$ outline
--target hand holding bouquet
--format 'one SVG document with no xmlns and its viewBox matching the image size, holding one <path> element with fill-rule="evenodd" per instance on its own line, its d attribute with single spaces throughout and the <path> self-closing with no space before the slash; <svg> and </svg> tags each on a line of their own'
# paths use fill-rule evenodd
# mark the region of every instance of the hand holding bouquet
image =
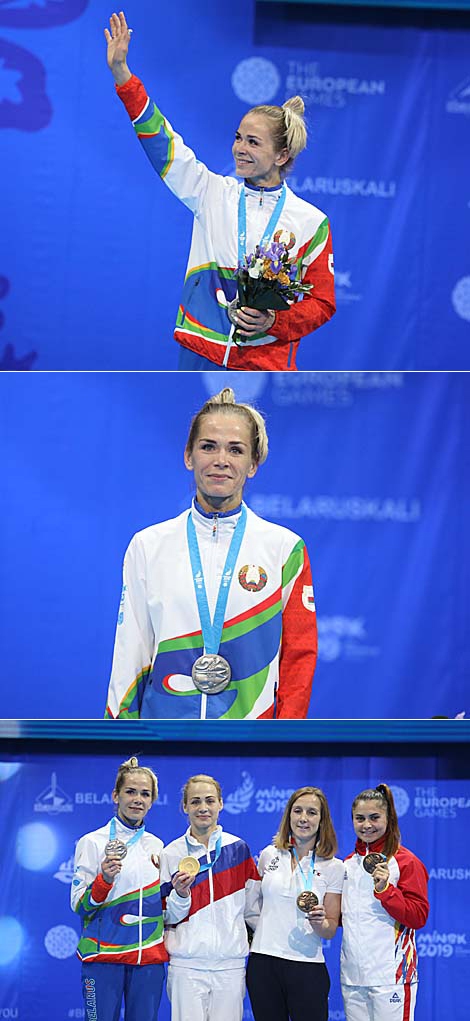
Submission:
<svg viewBox="0 0 470 1021">
<path fill-rule="evenodd" d="M 289 258 L 288 248 L 284 243 L 274 241 L 268 246 L 257 246 L 254 253 L 245 256 L 243 262 L 236 271 L 238 296 L 236 301 L 237 307 L 245 307 L 259 311 L 273 311 L 286 310 L 291 302 L 299 296 L 310 292 L 313 284 L 304 284 L 300 279 L 300 266 Z M 241 336 L 236 329 L 232 339 L 238 344 L 242 343 L 248 338 Z"/>
</svg>

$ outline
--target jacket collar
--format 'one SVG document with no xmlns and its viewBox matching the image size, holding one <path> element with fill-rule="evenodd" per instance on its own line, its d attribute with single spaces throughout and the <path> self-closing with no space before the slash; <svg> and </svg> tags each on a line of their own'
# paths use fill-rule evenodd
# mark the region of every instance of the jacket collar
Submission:
<svg viewBox="0 0 470 1021">
<path fill-rule="evenodd" d="M 382 852 L 385 845 L 385 836 L 374 842 L 367 844 L 362 840 L 358 838 L 356 842 L 355 849 L 356 853 L 362 856 L 372 851 Z"/>
</svg>

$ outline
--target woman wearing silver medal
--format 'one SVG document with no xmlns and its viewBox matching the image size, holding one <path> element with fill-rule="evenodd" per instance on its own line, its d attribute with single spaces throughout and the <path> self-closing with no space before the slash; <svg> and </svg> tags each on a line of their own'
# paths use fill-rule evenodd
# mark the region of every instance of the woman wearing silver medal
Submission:
<svg viewBox="0 0 470 1021">
<path fill-rule="evenodd" d="M 427 891 L 428 874 L 424 864 L 410 851 L 401 844 L 399 825 L 392 792 L 386 784 L 378 784 L 376 788 L 362 791 L 353 801 L 352 816 L 356 839 L 355 852 L 345 860 L 346 873 L 342 907 L 343 939 L 341 953 L 341 985 L 347 1021 L 362 1021 L 365 1016 L 373 1021 L 413 1021 L 415 1008 L 418 979 L 415 931 L 425 925 L 429 910 Z"/>
<path fill-rule="evenodd" d="M 163 913 L 160 890 L 160 857 L 164 842 L 146 830 L 144 819 L 158 795 L 157 778 L 150 768 L 139 766 L 137 758 L 133 757 L 119 767 L 112 795 L 117 815 L 102 827 L 80 838 L 76 848 L 71 894 L 72 909 L 81 917 L 83 927 L 76 954 L 82 962 L 82 988 L 86 1017 L 100 1021 L 120 1021 L 122 999 L 125 1006 L 125 1021 L 155 1021 L 160 1001 L 164 976 L 163 964 L 168 958 L 163 939 L 163 920 L 173 923 L 185 917 L 190 907 L 189 888 L 194 879 L 190 874 L 176 871 L 170 888 L 166 892 L 166 909 Z"/>
<path fill-rule="evenodd" d="M 307 715 L 317 648 L 315 612 L 309 560 L 304 541 L 288 529 L 258 517 L 243 503 L 243 489 L 267 457 L 268 441 L 263 417 L 252 406 L 236 402 L 232 389 L 226 388 L 206 402 L 192 421 L 184 455 L 185 467 L 194 474 L 196 493 L 191 509 L 168 521 L 144 529 L 133 537 L 124 560 L 123 585 L 106 715 L 110 718 L 195 718 L 219 719 L 302 718 Z"/>
<path fill-rule="evenodd" d="M 248 950 L 246 923 L 254 925 L 257 914 L 259 879 L 256 867 L 247 844 L 240 838 L 224 831 L 218 821 L 223 806 L 221 786 L 212 776 L 200 774 L 189 778 L 183 789 L 183 810 L 188 815 L 189 826 L 184 834 L 164 848 L 161 864 L 163 900 L 179 875 L 193 873 L 194 881 L 191 891 L 191 905 L 187 919 L 167 929 L 165 941 L 170 958 L 167 989 L 171 1004 L 171 1021 L 242 1021 L 245 986 L 245 960 Z"/>
<path fill-rule="evenodd" d="M 131 35 L 123 11 L 110 17 L 110 31 L 105 30 L 108 64 L 115 80 L 117 92 L 125 106 L 144 149 L 158 175 L 194 215 L 191 249 L 175 332 L 180 348 L 179 370 L 201 371 L 207 368 L 294 370 L 299 340 L 329 320 L 335 309 L 332 243 L 328 219 L 321 210 L 295 195 L 287 186 L 284 179 L 296 156 L 306 147 L 306 131 L 303 118 L 304 104 L 300 96 L 286 101 L 282 107 L 260 106 L 246 112 L 236 132 L 232 150 L 240 183 L 234 179 L 210 172 L 186 145 L 150 99 L 141 81 L 132 74 L 126 62 Z M 281 240 L 298 266 L 303 282 L 312 284 L 312 291 L 285 311 L 259 311 L 246 307 L 229 312 L 237 291 L 234 270 L 258 244 Z M 232 324 L 244 341 L 239 345 L 234 342 Z"/>
<path fill-rule="evenodd" d="M 335 935 L 340 915 L 344 870 L 344 864 L 334 856 L 337 843 L 326 796 L 319 788 L 308 786 L 294 792 L 287 803 L 279 829 L 272 843 L 261 852 L 258 867 L 261 878 L 261 910 L 253 938 L 247 971 L 247 985 L 255 1021 L 327 1021 L 330 982 L 322 949 L 322 939 L 331 939 Z"/>
</svg>

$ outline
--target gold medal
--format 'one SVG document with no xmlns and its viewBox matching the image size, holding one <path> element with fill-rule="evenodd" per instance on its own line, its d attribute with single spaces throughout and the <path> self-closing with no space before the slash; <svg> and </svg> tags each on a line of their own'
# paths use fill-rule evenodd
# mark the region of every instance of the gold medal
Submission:
<svg viewBox="0 0 470 1021">
<path fill-rule="evenodd" d="M 200 870 L 200 865 L 199 860 L 192 856 L 186 856 L 181 859 L 178 865 L 178 871 L 180 872 L 187 873 L 193 876 L 196 876 Z"/>
</svg>

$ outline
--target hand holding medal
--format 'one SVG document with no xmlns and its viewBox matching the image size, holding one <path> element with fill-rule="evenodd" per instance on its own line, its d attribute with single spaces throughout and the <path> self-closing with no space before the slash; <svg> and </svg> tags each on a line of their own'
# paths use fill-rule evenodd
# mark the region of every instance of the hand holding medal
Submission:
<svg viewBox="0 0 470 1021">
<path fill-rule="evenodd" d="M 101 865 L 101 872 L 104 878 L 107 883 L 113 883 L 115 878 L 120 872 L 122 867 L 122 863 L 127 853 L 127 848 L 125 843 L 118 839 L 110 839 L 107 843 L 105 849 L 105 857 Z"/>
<path fill-rule="evenodd" d="M 172 878 L 172 885 L 180 897 L 187 897 L 191 886 L 200 870 L 200 864 L 197 858 L 193 857 L 191 854 L 181 859 L 178 866 L 178 870 Z"/>
</svg>

